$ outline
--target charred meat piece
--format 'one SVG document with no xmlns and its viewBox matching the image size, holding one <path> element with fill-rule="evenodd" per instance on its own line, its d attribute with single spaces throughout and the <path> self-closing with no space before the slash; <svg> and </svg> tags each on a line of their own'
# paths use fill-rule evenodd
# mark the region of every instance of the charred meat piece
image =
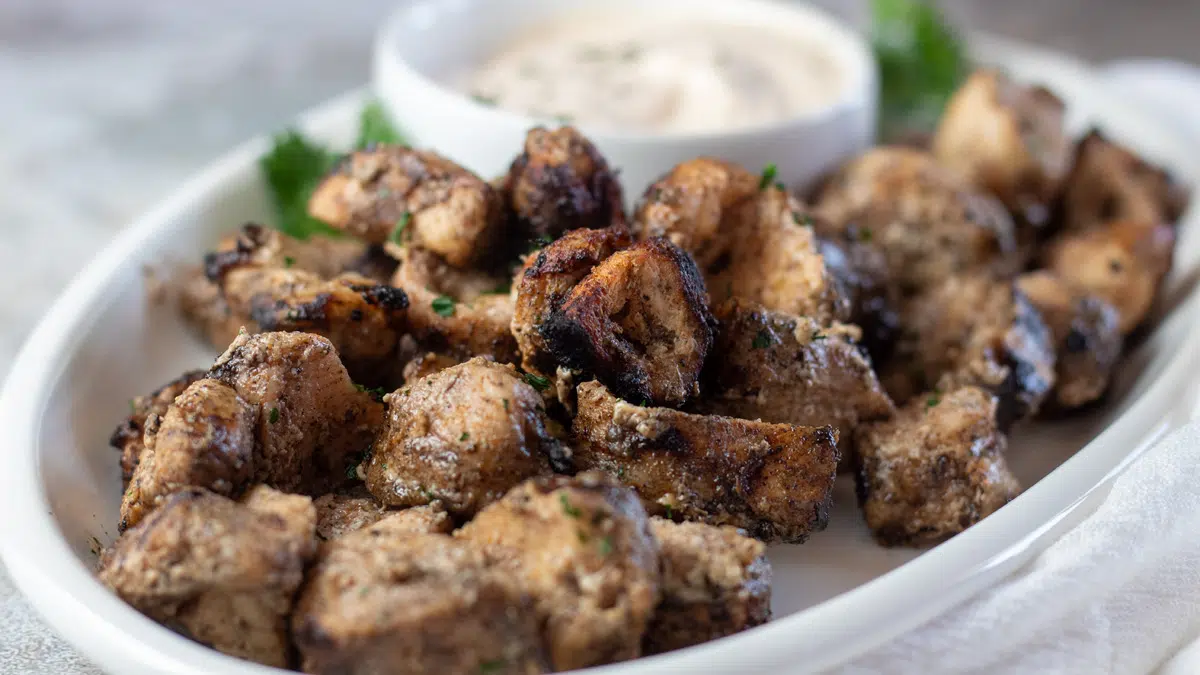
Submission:
<svg viewBox="0 0 1200 675">
<path fill-rule="evenodd" d="M 856 435 L 857 492 L 867 525 L 878 542 L 886 546 L 918 546 L 936 543 L 963 531 L 1000 508 L 1020 492 L 1016 481 L 1002 457 L 1008 443 L 997 422 L 997 399 L 977 387 L 966 387 L 943 394 L 929 393 L 908 403 L 893 419 L 865 427 Z"/>
<path fill-rule="evenodd" d="M 225 496 L 238 496 L 255 478 L 254 449 L 259 410 L 244 400 L 229 386 L 212 379 L 201 379 L 190 385 L 168 408 L 161 418 L 157 417 L 147 422 L 146 445 L 142 458 L 123 497 L 119 527 L 122 532 L 140 522 L 146 514 L 159 506 L 171 494 L 187 487 L 200 487 Z"/>
<path fill-rule="evenodd" d="M 861 342 L 877 365 L 885 363 L 891 355 L 899 328 L 899 311 L 901 304 L 899 289 L 891 281 L 886 258 L 880 248 L 862 237 L 862 233 L 856 228 L 829 232 L 828 226 L 813 218 L 814 227 L 818 235 L 817 249 L 837 284 L 838 294 L 849 302 L 849 322 L 862 330 Z"/>
<path fill-rule="evenodd" d="M 503 240 L 505 225 L 501 198 L 489 184 L 462 167 L 436 153 L 399 146 L 378 146 L 352 153 L 314 191 L 309 203 L 309 212 L 315 218 L 373 244 L 381 244 L 389 240 L 422 248 L 435 253 L 452 266 L 465 268 L 491 262 Z"/>
<path fill-rule="evenodd" d="M 492 674 L 531 675 L 549 672 L 539 639 L 538 622 L 524 593 L 504 574 L 490 569 L 480 550 L 445 535 L 416 533 L 393 528 L 395 516 L 322 545 L 318 562 L 309 573 L 292 618 L 292 630 L 304 673 L 331 675 L 403 673 L 407 675 L 465 675 Z"/>
<path fill-rule="evenodd" d="M 126 532 L 106 555 L 99 579 L 125 601 L 144 614 L 174 630 L 226 654 L 281 668 L 289 667 L 287 621 L 306 566 L 317 550 L 314 534 L 315 513 L 309 498 L 257 487 L 240 503 L 195 487 L 177 492 L 133 529 Z"/>
<path fill-rule="evenodd" d="M 760 177 L 735 164 L 712 158 L 699 158 L 678 164 L 665 176 L 647 189 L 636 211 L 633 226 L 639 239 L 665 237 L 693 255 L 701 267 L 706 269 L 716 263 L 729 245 L 730 228 L 723 224 L 728 211 L 752 199 L 759 190 Z"/>
<path fill-rule="evenodd" d="M 525 479 L 550 472 L 551 461 L 558 463 L 566 457 L 564 447 L 546 431 L 547 420 L 540 394 L 512 367 L 477 358 L 416 381 L 389 395 L 386 427 L 377 442 L 365 472 L 367 487 L 375 497 L 388 506 L 416 506 L 440 500 L 451 514 L 468 518 Z"/>
<path fill-rule="evenodd" d="M 860 238 L 868 238 L 885 252 L 891 278 L 907 295 L 939 283 L 949 276 L 979 269 L 990 269 L 1011 272 L 1020 264 L 1012 219 L 998 200 L 972 190 L 966 182 L 939 164 L 930 154 L 910 148 L 882 147 L 870 150 L 837 171 L 825 184 L 816 201 L 817 214 L 845 232 L 853 228 Z"/>
<path fill-rule="evenodd" d="M 242 328 L 253 329 L 247 317 L 235 315 L 230 308 L 219 286 L 207 277 L 202 267 L 184 268 L 177 280 L 179 311 L 191 327 L 209 344 L 218 349 L 225 347 L 236 338 Z"/>
<path fill-rule="evenodd" d="M 853 431 L 860 423 L 889 417 L 895 408 L 880 385 L 870 363 L 856 345 L 857 328 L 838 324 L 826 328 L 809 319 L 768 311 L 756 305 L 733 300 L 722 305 L 716 312 L 720 327 L 713 352 L 722 356 L 710 360 L 703 375 L 706 395 L 695 404 L 701 411 L 740 418 L 808 426 L 830 425 L 839 428 L 840 437 L 849 440 Z"/>
<path fill-rule="evenodd" d="M 1095 295 L 1111 303 L 1118 310 L 1120 331 L 1129 334 L 1145 320 L 1154 302 L 1160 283 L 1171 267 L 1175 239 L 1174 231 L 1168 226 L 1152 221 L 1116 221 L 1079 232 L 1066 232 L 1045 251 L 1045 266 L 1076 291 Z"/>
<path fill-rule="evenodd" d="M 976 274 L 950 278 L 912 302 L 906 311 L 903 333 L 897 347 L 897 354 L 883 380 L 898 403 L 906 401 L 916 393 L 933 389 L 947 391 L 969 385 L 982 387 L 999 397 L 998 421 L 1001 429 L 1006 432 L 1012 423 L 1035 414 L 1055 383 L 1055 355 L 1053 338 L 1038 311 L 1012 281 L 998 280 L 987 274 Z"/>
<path fill-rule="evenodd" d="M 1187 190 L 1175 182 L 1165 170 L 1149 163 L 1129 149 L 1109 140 L 1094 129 L 1079 142 L 1073 169 L 1065 184 L 1062 199 L 1062 219 L 1066 230 L 1084 230 L 1102 226 L 1113 221 L 1134 221 L 1158 224 L 1170 224 L 1177 221 L 1186 207 L 1189 197 Z"/>
<path fill-rule="evenodd" d="M 411 384 L 425 377 L 462 363 L 463 361 L 453 356 L 431 352 L 424 352 L 409 360 L 403 368 L 403 379 L 406 384 Z"/>
<path fill-rule="evenodd" d="M 206 371 L 199 370 L 187 372 L 156 390 L 149 395 L 136 397 L 130 401 L 130 415 L 115 429 L 110 438 L 110 446 L 121 451 L 122 486 L 126 488 L 139 463 L 145 446 L 144 438 L 147 421 L 152 417 L 161 417 L 178 395 L 194 382 L 204 377 Z"/>
<path fill-rule="evenodd" d="M 645 654 L 656 654 L 699 644 L 730 635 L 767 622 L 771 615 L 771 568 L 762 543 L 748 537 L 731 527 L 716 527 L 699 523 L 678 523 L 653 517 L 650 528 L 661 546 L 662 566 L 662 601 L 656 609 L 644 643 Z"/>
<path fill-rule="evenodd" d="M 455 525 L 440 503 L 400 510 L 389 509 L 372 497 L 365 488 L 358 486 L 351 489 L 324 495 L 313 501 L 316 512 L 316 534 L 319 540 L 326 541 L 336 539 L 368 527 L 376 526 L 397 532 L 435 534 L 449 534 Z"/>
<path fill-rule="evenodd" d="M 527 132 L 523 152 L 513 162 L 505 180 L 503 192 L 520 227 L 528 236 L 555 239 L 568 231 L 581 228 L 594 229 L 625 225 L 622 190 L 615 173 L 592 143 L 577 130 L 568 126 L 553 130 L 537 127 Z"/>
<path fill-rule="evenodd" d="M 1019 84 L 996 70 L 980 70 L 971 75 L 949 101 L 933 141 L 933 153 L 939 162 L 961 175 L 972 185 L 999 198 L 1019 220 L 1035 228 L 1045 227 L 1050 217 L 1052 208 L 1073 161 L 1073 144 L 1064 127 L 1065 104 L 1045 87 Z"/>
<path fill-rule="evenodd" d="M 407 247 L 401 251 L 401 264 L 393 280 L 394 285 L 404 290 L 410 299 L 408 314 L 409 327 L 413 336 L 424 349 L 436 351 L 455 357 L 489 356 L 500 362 L 511 363 L 520 359 L 516 341 L 510 330 L 513 313 L 513 300 L 509 290 L 510 279 L 473 271 L 461 271 L 450 267 L 428 251 Z"/>
<path fill-rule="evenodd" d="M 383 406 L 355 385 L 342 365 L 332 344 L 326 338 L 306 333 L 265 333 L 255 335 L 241 334 L 217 360 L 207 376 L 232 387 L 241 398 L 257 409 L 255 479 L 285 491 L 319 495 L 330 491 L 346 481 L 346 470 L 369 448 L 382 424 Z"/>
<path fill-rule="evenodd" d="M 541 334 L 542 328 L 550 318 L 561 306 L 575 286 L 591 272 L 594 267 L 617 251 L 628 247 L 631 242 L 628 232 L 622 228 L 572 230 L 527 258 L 522 270 L 517 274 L 515 306 L 511 327 L 521 353 L 523 370 L 545 377 L 553 376 L 559 364 L 550 352 Z"/>
<path fill-rule="evenodd" d="M 1051 333 L 1056 348 L 1056 382 L 1053 401 L 1059 409 L 1075 408 L 1099 399 L 1106 390 L 1121 353 L 1122 343 L 1118 312 L 1111 304 L 1098 296 L 1074 291 L 1054 274 L 1044 271 L 1023 275 L 1018 281 L 1018 288 L 1039 311 Z"/>
<path fill-rule="evenodd" d="M 533 599 L 553 669 L 561 671 L 623 661 L 641 656 L 643 637 L 659 597 L 660 566 L 658 545 L 651 533 L 646 515 L 633 492 L 603 474 L 588 472 L 572 478 L 558 476 L 528 481 L 482 511 L 457 533 L 460 537 L 484 548 L 489 556 L 513 572 Z"/>
<path fill-rule="evenodd" d="M 329 279 L 345 272 L 355 271 L 364 267 L 371 254 L 367 245 L 359 241 L 347 238 L 313 237 L 306 240 L 295 239 L 277 230 L 248 222 L 235 232 L 223 238 L 216 250 L 206 255 L 204 259 L 205 272 L 209 279 L 215 281 L 223 278 L 227 272 L 233 269 L 249 267 L 261 267 L 298 270 L 313 274 L 323 279 Z"/>
<path fill-rule="evenodd" d="M 713 320 L 709 312 L 704 282 L 690 255 L 665 239 L 649 239 L 609 256 L 573 289 L 562 304 L 541 327 L 541 335 L 560 365 L 594 376 L 625 398 L 665 405 L 679 406 L 698 391 L 698 377 L 713 340 Z"/>
<path fill-rule="evenodd" d="M 743 528 L 756 538 L 769 542 L 800 543 L 827 524 L 838 460 L 837 431 L 832 427 L 806 427 L 686 413 L 670 409 L 641 407 L 616 398 L 598 382 L 587 382 L 578 387 L 578 411 L 573 427 L 576 444 L 574 463 L 581 469 L 602 469 L 635 489 L 651 514 Z"/>
</svg>

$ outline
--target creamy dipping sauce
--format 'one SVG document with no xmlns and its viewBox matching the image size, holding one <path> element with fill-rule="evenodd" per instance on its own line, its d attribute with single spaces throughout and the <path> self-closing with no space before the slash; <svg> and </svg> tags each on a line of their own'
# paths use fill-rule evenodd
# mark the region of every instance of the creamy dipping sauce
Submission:
<svg viewBox="0 0 1200 675">
<path fill-rule="evenodd" d="M 769 25 L 730 24 L 668 16 L 612 16 L 602 21 L 586 15 L 544 26 L 496 53 L 475 69 L 459 77 L 454 84 L 480 102 L 542 118 L 611 130 L 646 132 L 710 132 L 759 126 L 783 121 L 830 105 L 846 88 L 845 69 L 818 38 Z"/>
</svg>

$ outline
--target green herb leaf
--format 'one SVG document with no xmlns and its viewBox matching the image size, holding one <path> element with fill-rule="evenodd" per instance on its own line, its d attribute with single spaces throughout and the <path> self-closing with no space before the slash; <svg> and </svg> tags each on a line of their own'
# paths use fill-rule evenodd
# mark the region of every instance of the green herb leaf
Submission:
<svg viewBox="0 0 1200 675">
<path fill-rule="evenodd" d="M 872 240 L 873 234 L 872 230 L 864 227 L 860 229 L 859 236 L 860 241 L 865 242 L 869 242 Z"/>
<path fill-rule="evenodd" d="M 335 164 L 338 158 L 326 149 L 312 142 L 295 130 L 288 130 L 274 137 L 273 147 L 259 162 L 270 196 L 275 208 L 278 228 L 286 234 L 299 239 L 306 239 L 312 235 L 340 236 L 340 232 L 310 217 L 307 212 L 308 201 L 314 188 Z"/>
<path fill-rule="evenodd" d="M 810 338 L 811 341 L 818 341 L 827 339 L 827 336 L 818 330 L 814 330 L 811 335 Z"/>
<path fill-rule="evenodd" d="M 773 345 L 774 339 L 770 331 L 764 328 L 759 331 L 758 332 L 753 339 L 752 346 L 755 349 L 763 349 Z"/>
<path fill-rule="evenodd" d="M 937 406 L 940 402 L 940 395 L 936 393 L 929 395 L 926 401 L 926 407 L 931 408 Z"/>
<path fill-rule="evenodd" d="M 283 260 L 285 268 L 290 268 L 294 266 L 296 261 L 294 257 L 290 256 L 285 256 Z"/>
<path fill-rule="evenodd" d="M 881 140 L 887 141 L 932 131 L 948 99 L 966 77 L 972 67 L 961 39 L 947 23 L 936 5 L 922 0 L 872 0 L 872 44 L 879 67 L 881 81 L 879 121 Z"/>
<path fill-rule="evenodd" d="M 411 221 L 412 216 L 410 212 L 405 210 L 397 222 L 390 236 L 390 240 L 397 245 L 403 246 L 404 243 L 402 237 L 405 230 Z"/>
<path fill-rule="evenodd" d="M 268 420 L 270 424 L 274 424 L 278 421 L 280 413 L 278 407 L 274 407 L 269 410 Z"/>
<path fill-rule="evenodd" d="M 381 104 L 377 101 L 373 101 L 365 106 L 360 115 L 359 132 L 355 147 L 361 149 L 376 144 L 399 144 L 404 142 L 404 138 L 393 125 L 388 115 Z"/>
<path fill-rule="evenodd" d="M 509 399 L 505 398 L 502 400 L 504 411 L 508 412 L 510 408 L 510 404 Z"/>
<path fill-rule="evenodd" d="M 611 554 L 613 550 L 613 544 L 611 538 L 608 536 L 603 536 L 598 543 L 598 549 L 601 556 L 607 556 Z"/>
<path fill-rule="evenodd" d="M 571 504 L 568 495 L 564 492 L 560 494 L 560 501 L 563 511 L 568 517 L 575 518 L 579 518 L 582 514 L 581 510 Z"/>
<path fill-rule="evenodd" d="M 442 295 L 436 298 L 432 301 L 431 305 L 434 312 L 443 317 L 449 317 L 455 315 L 455 303 L 450 297 Z"/>
<path fill-rule="evenodd" d="M 665 512 L 665 517 L 669 520 L 673 519 L 673 506 L 669 503 L 664 504 Z"/>
<path fill-rule="evenodd" d="M 793 213 L 792 214 L 793 221 L 796 225 L 813 228 L 814 222 L 811 216 L 807 214 Z"/>
<path fill-rule="evenodd" d="M 479 668 L 480 675 L 489 675 L 499 672 L 505 668 L 506 662 L 502 659 L 495 659 L 480 663 Z"/>
<path fill-rule="evenodd" d="M 137 406 L 136 399 L 130 398 L 128 402 L 130 414 L 136 414 L 137 410 Z"/>
<path fill-rule="evenodd" d="M 465 441 L 469 439 L 469 432 L 464 431 L 459 438 L 459 441 Z"/>
<path fill-rule="evenodd" d="M 550 386 L 550 380 L 544 377 L 531 373 L 524 373 L 524 380 L 539 392 L 547 390 Z"/>
<path fill-rule="evenodd" d="M 764 190 L 774 182 L 777 174 L 777 166 L 773 163 L 769 163 L 764 168 L 762 172 L 759 187 L 760 190 Z"/>
</svg>

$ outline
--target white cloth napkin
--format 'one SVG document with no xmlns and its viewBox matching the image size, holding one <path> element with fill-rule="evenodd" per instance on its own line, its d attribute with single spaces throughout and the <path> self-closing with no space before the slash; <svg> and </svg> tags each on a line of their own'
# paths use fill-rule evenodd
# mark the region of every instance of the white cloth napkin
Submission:
<svg viewBox="0 0 1200 675">
<path fill-rule="evenodd" d="M 834 671 L 848 675 L 869 673 L 1144 674 L 1162 667 L 1165 675 L 1200 674 L 1200 642 L 1179 653 L 1200 631 L 1200 423 L 1191 423 L 1162 442 L 1121 476 L 1099 510 L 1006 581 L 937 619 Z M 1142 98 L 1162 115 L 1163 121 L 1200 140 L 1200 71 L 1182 64 L 1134 62 L 1105 69 L 1111 83 L 1130 95 Z"/>
</svg>

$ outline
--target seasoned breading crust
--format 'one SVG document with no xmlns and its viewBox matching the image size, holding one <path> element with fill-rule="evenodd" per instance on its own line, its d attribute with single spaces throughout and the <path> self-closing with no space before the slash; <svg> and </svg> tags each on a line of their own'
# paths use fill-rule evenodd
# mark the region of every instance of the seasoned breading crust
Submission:
<svg viewBox="0 0 1200 675">
<path fill-rule="evenodd" d="M 1055 383 L 1055 354 L 1053 337 L 1036 309 L 1012 281 L 997 279 L 986 273 L 949 278 L 912 302 L 907 310 L 902 334 L 892 363 L 883 379 L 893 397 L 900 403 L 920 392 L 935 389 L 946 391 L 969 385 L 983 388 L 999 397 L 998 423 L 1005 433 L 1013 422 L 1035 414 Z"/>
<path fill-rule="evenodd" d="M 201 379 L 190 385 L 170 405 L 162 416 L 147 423 L 145 451 L 122 500 L 118 529 L 122 532 L 140 522 L 145 515 L 160 505 L 171 494 L 184 488 L 200 487 L 224 496 L 239 496 L 255 477 L 254 449 L 259 410 L 244 400 L 230 387 L 213 379 Z"/>
<path fill-rule="evenodd" d="M 709 311 L 703 279 L 690 255 L 664 238 L 644 240 L 605 259 L 574 287 L 558 309 L 541 325 L 541 335 L 560 365 L 596 377 L 625 398 L 678 406 L 697 393 L 699 374 L 712 343 L 714 322 Z"/>
<path fill-rule="evenodd" d="M 844 230 L 854 227 L 861 236 L 867 236 L 884 251 L 892 280 L 907 294 L 938 284 L 950 276 L 981 269 L 1011 272 L 1019 265 L 1017 244 L 1012 220 L 998 200 L 972 190 L 965 181 L 937 163 L 931 154 L 910 148 L 886 146 L 872 149 L 842 167 L 826 181 L 816 200 L 817 215 Z"/>
<path fill-rule="evenodd" d="M 319 675 L 354 673 L 402 673 L 414 675 L 475 675 L 482 673 L 532 675 L 549 672 L 540 641 L 537 619 L 522 591 L 504 574 L 491 569 L 483 555 L 472 546 L 444 535 L 412 533 L 389 527 L 391 518 L 324 544 L 300 594 L 292 620 L 292 631 L 304 672 Z"/>
<path fill-rule="evenodd" d="M 707 268 L 717 262 L 728 246 L 727 228 L 723 224 L 727 211 L 753 198 L 759 190 L 760 177 L 733 163 L 713 158 L 703 157 L 678 164 L 662 178 L 647 188 L 635 213 L 633 227 L 639 239 L 665 237 L 694 256 L 701 268 Z"/>
<path fill-rule="evenodd" d="M 633 492 L 602 473 L 588 471 L 573 478 L 558 476 L 528 481 L 488 507 L 455 535 L 483 548 L 493 560 L 516 575 L 524 589 L 532 596 L 553 669 L 560 671 L 630 660 L 641 655 L 644 635 L 659 597 L 660 567 L 658 543 L 651 534 L 646 514 Z"/>
<path fill-rule="evenodd" d="M 309 498 L 258 487 L 250 492 L 241 504 L 201 489 L 188 489 L 175 493 L 136 527 L 126 532 L 106 555 L 99 579 L 122 599 L 147 616 L 191 638 L 224 653 L 266 665 L 284 668 L 290 667 L 287 620 L 305 568 L 316 552 L 314 532 L 315 514 Z"/>
<path fill-rule="evenodd" d="M 1114 221 L 1135 221 L 1156 224 L 1172 224 L 1178 220 L 1189 200 L 1188 190 L 1180 185 L 1163 169 L 1150 163 L 1127 148 L 1108 139 L 1095 129 L 1079 142 L 1072 170 L 1063 188 L 1061 221 L 1067 230 L 1087 230 Z"/>
<path fill-rule="evenodd" d="M 408 324 L 412 335 L 424 349 L 441 352 L 455 357 L 488 356 L 500 362 L 511 363 L 518 361 L 519 357 L 516 340 L 510 330 L 513 313 L 513 299 L 508 290 L 508 280 L 478 272 L 465 272 L 452 269 L 428 252 L 411 247 L 401 250 L 401 265 L 392 281 L 393 285 L 403 289 L 409 297 Z"/>
<path fill-rule="evenodd" d="M 661 547 L 662 567 L 662 600 L 656 609 L 644 642 L 645 654 L 656 654 L 699 644 L 730 635 L 767 622 L 771 615 L 771 567 L 763 544 L 744 535 L 733 527 L 716 527 L 700 523 L 676 523 L 660 518 L 651 518 L 651 529 Z"/>
<path fill-rule="evenodd" d="M 477 358 L 412 383 L 387 396 L 387 425 L 377 441 L 365 472 L 366 486 L 377 499 L 390 506 L 416 506 L 440 500 L 451 514 L 468 518 L 527 478 L 550 473 L 551 459 L 564 469 L 565 448 L 546 431 L 547 420 L 540 394 L 512 367 Z"/>
<path fill-rule="evenodd" d="M 878 381 L 869 360 L 856 346 L 857 328 L 838 324 L 826 328 L 813 320 L 765 310 L 760 306 L 733 299 L 717 309 L 716 316 L 720 324 L 713 352 L 722 356 L 709 360 L 704 373 L 704 396 L 695 406 L 703 412 L 768 422 L 810 426 L 830 425 L 839 429 L 842 438 L 849 440 L 859 423 L 889 417 L 895 408 Z"/>
<path fill-rule="evenodd" d="M 514 160 L 504 181 L 503 193 L 521 230 L 529 236 L 554 239 L 568 231 L 581 228 L 594 229 L 626 225 L 621 185 L 603 157 L 591 142 L 573 127 L 566 126 L 555 130 L 536 127 L 528 131 L 522 153 Z"/>
<path fill-rule="evenodd" d="M 511 327 L 521 353 L 522 369 L 546 377 L 553 376 L 558 366 L 557 360 L 550 352 L 541 334 L 542 327 L 562 304 L 575 286 L 592 271 L 594 267 L 617 251 L 629 247 L 631 240 L 628 231 L 623 228 L 579 229 L 568 232 L 547 246 L 529 255 L 517 277 L 514 312 Z"/>
<path fill-rule="evenodd" d="M 121 451 L 122 487 L 126 488 L 139 462 L 145 447 L 144 438 L 147 421 L 152 417 L 159 417 L 163 415 L 175 398 L 194 382 L 204 377 L 205 370 L 194 370 L 185 373 L 145 396 L 139 396 L 130 400 L 130 414 L 111 434 L 109 442 L 112 447 Z"/>
<path fill-rule="evenodd" d="M 255 478 L 285 491 L 319 495 L 331 491 L 347 480 L 346 471 L 371 445 L 382 424 L 383 406 L 353 384 L 331 343 L 323 337 L 305 333 L 265 333 L 253 335 L 241 334 L 215 363 L 207 375 L 232 387 L 239 396 L 258 410 Z"/>
<path fill-rule="evenodd" d="M 983 69 L 973 73 L 948 102 L 933 140 L 932 151 L 939 162 L 963 176 L 970 184 L 999 198 L 1020 221 L 1037 228 L 1048 224 L 1053 205 L 1073 162 L 1073 143 L 1065 128 L 1065 106 L 1062 100 L 1044 87 L 1019 84 L 997 70 Z"/>
<path fill-rule="evenodd" d="M 506 230 L 501 198 L 489 184 L 455 163 L 433 152 L 392 145 L 379 145 L 350 154 L 314 191 L 307 207 L 313 217 L 370 243 L 379 244 L 392 240 L 431 251 L 455 267 L 465 268 L 493 260 Z"/>
<path fill-rule="evenodd" d="M 799 543 L 827 525 L 838 461 L 837 432 L 832 426 L 806 427 L 685 413 L 665 408 L 640 407 L 614 397 L 602 384 L 592 381 L 578 386 L 578 413 L 574 420 L 575 464 L 581 469 L 601 469 L 636 489 L 649 513 L 742 528 L 758 539 L 769 542 Z"/>
<path fill-rule="evenodd" d="M 1007 467 L 1003 455 L 1008 443 L 997 422 L 997 399 L 982 389 L 966 387 L 943 394 L 927 393 L 903 407 L 893 419 L 868 426 L 856 435 L 857 490 L 866 522 L 876 540 L 884 546 L 918 546 L 936 543 L 968 528 L 1000 508 L 1018 494 L 1019 486 Z"/>
<path fill-rule="evenodd" d="M 1074 291 L 1053 273 L 1040 271 L 1023 275 L 1017 282 L 1021 291 L 1038 310 L 1051 332 L 1056 350 L 1056 382 L 1053 402 L 1061 409 L 1075 408 L 1099 399 L 1106 390 L 1121 353 L 1123 340 L 1119 327 L 1119 314 L 1111 304 L 1098 296 Z"/>
<path fill-rule="evenodd" d="M 1078 232 L 1067 232 L 1045 249 L 1045 266 L 1077 292 L 1093 294 L 1111 303 L 1118 310 L 1120 331 L 1129 334 L 1143 322 L 1151 310 L 1161 281 L 1171 267 L 1176 236 L 1169 226 L 1152 221 L 1116 221 Z"/>
</svg>

